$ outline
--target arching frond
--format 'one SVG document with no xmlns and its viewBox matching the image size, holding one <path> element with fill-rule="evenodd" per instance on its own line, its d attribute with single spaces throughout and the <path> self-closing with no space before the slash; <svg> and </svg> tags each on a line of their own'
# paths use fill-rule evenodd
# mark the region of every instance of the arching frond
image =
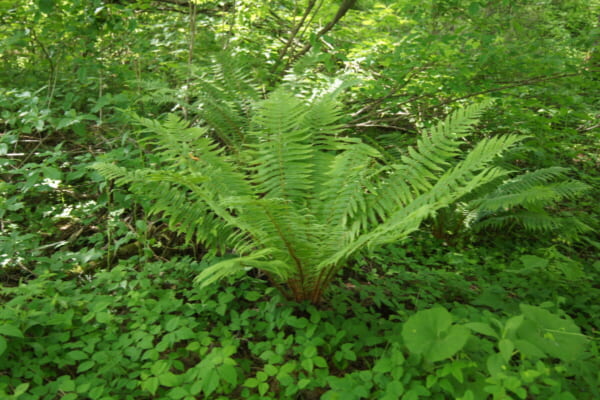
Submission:
<svg viewBox="0 0 600 400">
<path fill-rule="evenodd" d="M 591 229 L 588 225 L 574 216 L 570 216 L 559 213 L 550 213 L 548 209 L 561 201 L 574 199 L 589 190 L 589 186 L 581 182 L 568 179 L 567 174 L 568 170 L 560 167 L 550 167 L 518 175 L 511 179 L 497 185 L 494 190 L 477 197 L 463 205 L 465 216 L 465 225 L 475 231 L 521 228 L 529 231 L 546 233 L 559 231 L 581 233 Z"/>
</svg>

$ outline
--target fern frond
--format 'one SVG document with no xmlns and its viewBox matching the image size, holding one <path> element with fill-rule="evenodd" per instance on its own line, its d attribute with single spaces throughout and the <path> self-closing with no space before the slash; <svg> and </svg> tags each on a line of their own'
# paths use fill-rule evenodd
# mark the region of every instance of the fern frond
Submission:
<svg viewBox="0 0 600 400">
<path fill-rule="evenodd" d="M 266 248 L 257 251 L 248 256 L 238 257 L 222 261 L 212 265 L 202 271 L 193 281 L 204 287 L 226 277 L 250 268 L 256 268 L 276 276 L 279 280 L 284 281 L 288 278 L 288 274 L 292 272 L 290 266 L 280 260 L 277 255 L 281 250 L 273 248 Z"/>
<path fill-rule="evenodd" d="M 275 198 L 285 198 L 305 205 L 312 191 L 312 184 L 309 178 L 313 174 L 314 167 L 308 160 L 312 159 L 315 149 L 311 146 L 310 131 L 301 124 L 306 112 L 306 107 L 300 100 L 288 95 L 282 91 L 278 91 L 260 105 L 253 120 L 254 127 L 252 133 L 255 139 L 252 147 L 254 178 L 254 182 L 257 186 L 258 191 L 264 193 L 266 197 Z"/>
<path fill-rule="evenodd" d="M 498 185 L 496 189 L 485 195 L 477 197 L 464 205 L 466 226 L 476 231 L 495 229 L 511 229 L 517 227 L 521 227 L 528 231 L 548 233 L 554 231 L 564 230 L 569 225 L 574 227 L 574 232 L 583 232 L 592 228 L 575 217 L 564 216 L 560 214 L 550 214 L 547 210 L 558 202 L 566 200 L 572 200 L 589 190 L 589 186 L 581 182 L 567 179 L 566 172 L 569 170 L 559 167 L 551 167 L 519 175 Z"/>
<path fill-rule="evenodd" d="M 406 205 L 413 201 L 416 197 L 433 189 L 435 184 L 451 164 L 451 159 L 461 154 L 462 138 L 467 135 L 471 126 L 476 123 L 483 112 L 491 105 L 491 101 L 485 101 L 457 111 L 423 133 L 418 140 L 416 147 L 408 147 L 408 154 L 400 157 L 403 163 L 399 165 L 392 165 L 392 169 L 385 172 L 386 176 L 381 181 L 377 190 L 378 194 L 370 204 L 369 208 L 372 212 L 369 218 L 373 222 L 384 219 L 389 215 L 389 210 Z M 468 176 L 464 176 L 462 180 L 467 180 Z M 489 153 L 493 153 L 493 149 L 489 149 Z"/>
<path fill-rule="evenodd" d="M 380 156 L 379 152 L 366 144 L 358 143 L 337 155 L 329 167 L 328 178 L 324 184 L 322 192 L 319 198 L 320 207 L 317 208 L 317 215 L 330 226 L 337 226 L 344 227 L 344 238 L 337 238 L 342 242 L 346 242 L 356 236 L 368 226 L 368 211 L 369 197 L 373 196 L 375 188 L 372 181 L 378 170 L 373 168 Z"/>
<path fill-rule="evenodd" d="M 534 212 L 524 210 L 512 212 L 508 214 L 490 217 L 477 223 L 473 228 L 476 231 L 482 231 L 488 229 L 496 230 L 503 229 L 510 229 L 516 227 L 522 227 L 528 231 L 540 233 L 548 233 L 569 227 L 576 227 L 575 231 L 580 232 L 585 232 L 590 230 L 591 228 L 575 217 L 566 217 L 554 216 L 542 211 Z"/>
<path fill-rule="evenodd" d="M 246 135 L 249 127 L 250 115 L 253 106 L 261 97 L 258 87 L 250 76 L 246 64 L 240 57 L 236 57 L 229 54 L 221 54 L 216 56 L 212 62 L 211 69 L 212 73 L 198 78 L 198 85 L 200 89 L 195 106 L 202 121 L 207 125 L 220 141 L 235 153 L 239 153 L 247 140 Z"/>
</svg>

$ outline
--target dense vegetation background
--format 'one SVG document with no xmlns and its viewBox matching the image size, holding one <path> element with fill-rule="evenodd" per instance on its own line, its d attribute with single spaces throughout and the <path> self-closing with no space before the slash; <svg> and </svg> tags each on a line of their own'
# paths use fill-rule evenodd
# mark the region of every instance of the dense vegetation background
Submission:
<svg viewBox="0 0 600 400">
<path fill-rule="evenodd" d="M 341 399 L 600 399 L 600 258 L 600 220 L 600 0 L 284 0 L 279 2 L 186 0 L 0 0 L 0 331 L 0 397 L 8 399 Z M 311 132 L 330 133 L 338 142 L 323 144 L 323 164 L 332 168 L 319 179 L 339 178 L 353 200 L 330 233 L 360 237 L 359 230 L 391 220 L 389 237 L 330 265 L 334 282 L 312 297 L 295 296 L 295 278 L 287 281 L 291 296 L 280 288 L 277 253 L 238 257 L 267 246 L 255 235 L 239 246 L 241 214 L 270 196 L 269 173 L 259 168 L 268 157 L 263 145 L 276 136 L 263 134 L 280 121 L 290 122 L 298 144 Z M 514 134 L 522 137 L 485 164 L 486 176 L 474 174 L 458 189 L 428 198 L 432 206 L 419 216 L 389 213 L 382 202 L 362 203 L 359 194 L 384 193 L 386 179 L 404 170 L 414 193 L 428 189 L 439 160 L 418 156 L 436 131 L 456 135 L 459 165 L 466 165 L 481 143 L 499 143 Z M 216 171 L 225 183 L 244 173 L 259 190 L 258 200 L 240 205 L 215 189 L 209 199 L 199 187 Z M 282 221 L 298 242 L 314 233 L 290 217 Z M 232 273 L 221 281 L 200 287 L 193 279 L 214 277 L 215 265 Z M 307 158 L 286 146 L 281 160 L 302 168 Z M 291 193 L 291 203 L 306 189 L 300 181 Z M 208 140 L 205 155 L 189 146 Z M 284 209 L 277 194 L 272 201 L 274 213 Z M 315 175 L 314 165 L 296 181 Z M 330 189 L 324 196 L 346 198 Z M 216 222 L 223 211 L 230 221 Z"/>
</svg>

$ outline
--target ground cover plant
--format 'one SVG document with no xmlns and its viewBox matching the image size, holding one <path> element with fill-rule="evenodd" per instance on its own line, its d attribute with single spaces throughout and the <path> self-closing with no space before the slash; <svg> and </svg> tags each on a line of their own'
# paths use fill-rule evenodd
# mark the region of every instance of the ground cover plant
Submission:
<svg viewBox="0 0 600 400">
<path fill-rule="evenodd" d="M 41 0 L 0 2 L 0 399 L 597 399 L 599 395 L 600 250 L 598 192 L 600 177 L 598 1 L 375 0 L 303 1 L 85 1 Z"/>
</svg>

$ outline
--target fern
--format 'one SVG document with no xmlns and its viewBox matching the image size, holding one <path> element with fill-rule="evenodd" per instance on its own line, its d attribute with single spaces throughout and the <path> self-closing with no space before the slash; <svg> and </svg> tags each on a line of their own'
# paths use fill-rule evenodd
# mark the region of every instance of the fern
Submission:
<svg viewBox="0 0 600 400">
<path fill-rule="evenodd" d="M 551 167 L 521 174 L 500 184 L 493 190 L 462 205 L 462 210 L 465 215 L 465 225 L 475 231 L 490 229 L 497 230 L 501 229 L 508 230 L 518 227 L 534 232 L 545 233 L 560 231 L 564 233 L 568 232 L 573 239 L 582 232 L 591 231 L 591 227 L 573 215 L 557 212 L 549 212 L 558 202 L 573 200 L 589 190 L 589 186 L 581 182 L 568 179 L 567 174 L 568 170 L 560 167 Z"/>
<path fill-rule="evenodd" d="M 318 303 L 337 272 L 346 265 L 348 260 L 363 249 L 407 238 L 424 220 L 468 193 L 505 175 L 506 171 L 492 165 L 494 159 L 521 138 L 513 136 L 483 140 L 461 160 L 463 137 L 469 134 L 469 128 L 489 103 L 483 103 L 459 111 L 425 133 L 398 163 L 387 163 L 377 149 L 359 140 L 341 135 L 340 113 L 335 90 L 306 102 L 280 88 L 267 99 L 255 104 L 247 121 L 239 126 L 245 139 L 238 147 L 225 149 L 207 136 L 207 129 L 190 127 L 173 116 L 162 122 L 138 118 L 137 122 L 141 127 L 141 141 L 162 161 L 154 169 L 126 170 L 116 165 L 97 163 L 95 168 L 106 177 L 149 199 L 149 213 L 162 215 L 173 229 L 182 233 L 190 240 L 199 241 L 213 248 L 231 249 L 237 256 L 204 269 L 196 279 L 204 286 L 248 268 L 259 268 L 290 298 Z"/>
<path fill-rule="evenodd" d="M 197 99 L 194 104 L 200 118 L 218 139 L 223 144 L 232 151 L 239 152 L 246 140 L 245 136 L 248 126 L 251 107 L 260 99 L 260 91 L 247 72 L 249 69 L 241 58 L 228 54 L 219 54 L 212 60 L 210 72 L 197 78 Z"/>
</svg>

